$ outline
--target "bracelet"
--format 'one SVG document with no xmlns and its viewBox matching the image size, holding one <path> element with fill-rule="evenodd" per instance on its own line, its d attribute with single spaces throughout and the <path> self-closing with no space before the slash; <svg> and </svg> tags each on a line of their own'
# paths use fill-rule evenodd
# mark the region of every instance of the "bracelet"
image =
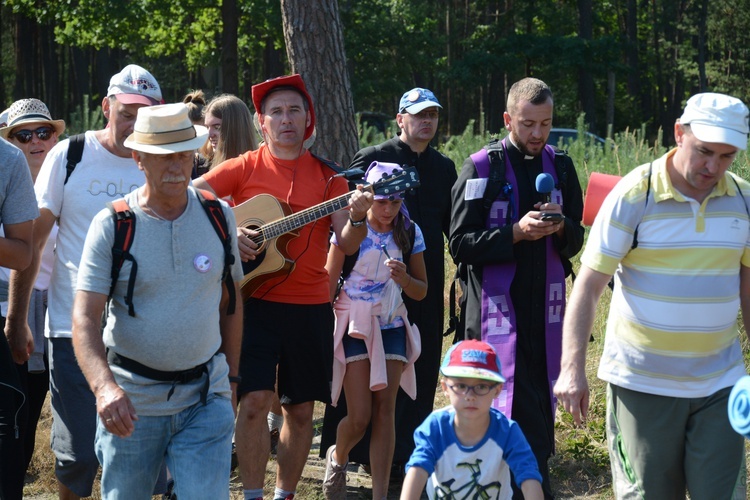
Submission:
<svg viewBox="0 0 750 500">
<path fill-rule="evenodd" d="M 366 216 L 362 219 L 358 221 L 354 221 L 351 216 L 351 212 L 349 215 L 349 221 L 352 226 L 353 227 L 357 228 L 363 226 L 366 220 L 367 216 Z"/>
<path fill-rule="evenodd" d="M 237 384 L 241 383 L 242 379 L 242 377 L 240 376 L 229 376 L 228 378 L 230 383 L 237 383 Z"/>
<path fill-rule="evenodd" d="M 409 281 L 406 286 L 403 287 L 403 289 L 404 289 L 408 288 L 411 284 L 412 280 L 412 276 L 411 275 L 407 275 L 409 276 Z"/>
</svg>

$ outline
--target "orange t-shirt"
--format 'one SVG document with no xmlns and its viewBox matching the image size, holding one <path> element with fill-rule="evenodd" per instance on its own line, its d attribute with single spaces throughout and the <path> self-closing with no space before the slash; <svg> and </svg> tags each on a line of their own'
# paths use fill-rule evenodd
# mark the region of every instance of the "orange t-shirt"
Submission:
<svg viewBox="0 0 750 500">
<path fill-rule="evenodd" d="M 238 157 L 224 162 L 202 176 L 219 197 L 231 196 L 237 206 L 259 194 L 269 194 L 288 204 L 294 213 L 348 193 L 348 186 L 344 178 L 336 178 L 328 183 L 334 172 L 307 152 L 295 160 L 282 160 L 272 156 L 264 144 L 256 151 L 249 151 Z M 330 215 L 297 229 L 299 236 L 291 240 L 287 247 L 287 257 L 296 263 L 291 274 L 282 279 L 274 278 L 263 284 L 252 296 L 270 301 L 297 304 L 320 304 L 329 302 L 329 279 L 325 267 L 331 223 Z"/>
</svg>

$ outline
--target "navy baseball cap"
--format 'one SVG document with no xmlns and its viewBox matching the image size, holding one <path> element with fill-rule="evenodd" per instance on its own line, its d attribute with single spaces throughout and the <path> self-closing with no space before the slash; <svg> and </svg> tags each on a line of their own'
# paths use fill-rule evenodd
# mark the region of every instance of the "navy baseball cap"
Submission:
<svg viewBox="0 0 750 500">
<path fill-rule="evenodd" d="M 411 114 L 416 114 L 429 107 L 442 107 L 435 96 L 433 92 L 428 89 L 419 88 L 415 88 L 405 93 L 404 93 L 400 101 L 399 108 L 399 113 L 403 113 L 407 112 Z"/>
</svg>

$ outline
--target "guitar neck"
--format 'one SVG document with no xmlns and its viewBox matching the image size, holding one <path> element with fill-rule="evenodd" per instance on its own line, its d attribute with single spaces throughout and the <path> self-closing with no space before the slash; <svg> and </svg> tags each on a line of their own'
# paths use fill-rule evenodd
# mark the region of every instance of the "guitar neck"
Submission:
<svg viewBox="0 0 750 500">
<path fill-rule="evenodd" d="M 266 240 L 274 238 L 295 230 L 305 225 L 320 219 L 345 208 L 349 205 L 349 199 L 355 191 L 351 191 L 345 194 L 278 220 L 263 225 L 258 229 Z"/>
</svg>

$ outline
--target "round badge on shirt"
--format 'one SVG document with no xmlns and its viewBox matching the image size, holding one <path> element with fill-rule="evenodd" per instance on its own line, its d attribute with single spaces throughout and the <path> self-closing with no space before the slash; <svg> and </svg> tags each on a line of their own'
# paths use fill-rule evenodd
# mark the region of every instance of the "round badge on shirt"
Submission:
<svg viewBox="0 0 750 500">
<path fill-rule="evenodd" d="M 204 273 L 208 272 L 211 268 L 212 264 L 211 260 L 209 256 L 205 254 L 198 254 L 194 259 L 193 263 L 195 268 L 199 272 Z"/>
</svg>

